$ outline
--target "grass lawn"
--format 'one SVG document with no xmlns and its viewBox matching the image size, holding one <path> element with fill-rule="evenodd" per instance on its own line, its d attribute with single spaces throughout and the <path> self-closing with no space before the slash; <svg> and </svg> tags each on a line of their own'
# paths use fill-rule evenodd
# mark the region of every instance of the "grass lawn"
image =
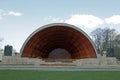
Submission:
<svg viewBox="0 0 120 80">
<path fill-rule="evenodd" d="M 0 70 L 0 80 L 120 80 L 120 71 L 49 71 L 33 70 Z"/>
</svg>

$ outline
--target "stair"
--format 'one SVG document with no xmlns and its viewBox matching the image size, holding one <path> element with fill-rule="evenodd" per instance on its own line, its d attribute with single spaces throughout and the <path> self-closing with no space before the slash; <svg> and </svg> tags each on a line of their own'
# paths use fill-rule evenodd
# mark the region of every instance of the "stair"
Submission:
<svg viewBox="0 0 120 80">
<path fill-rule="evenodd" d="M 46 59 L 42 60 L 45 61 L 39 65 L 41 66 L 78 66 L 73 62 L 76 60 L 72 59 Z"/>
</svg>

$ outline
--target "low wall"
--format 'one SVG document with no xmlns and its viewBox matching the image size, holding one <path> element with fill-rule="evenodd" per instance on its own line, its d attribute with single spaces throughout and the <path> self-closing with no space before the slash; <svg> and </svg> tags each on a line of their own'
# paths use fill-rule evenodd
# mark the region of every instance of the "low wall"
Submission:
<svg viewBox="0 0 120 80">
<path fill-rule="evenodd" d="M 100 57 L 96 59 L 95 58 L 83 59 L 76 60 L 74 63 L 75 63 L 79 66 L 96 66 L 101 65 L 99 66 L 110 65 L 119 65 L 119 64 L 116 58 L 112 57 L 104 58 L 106 57 Z"/>
<path fill-rule="evenodd" d="M 5 64 L 16 65 L 20 64 L 18 65 L 33 65 L 35 63 L 36 59 L 22 58 L 18 56 L 4 56 L 1 62 L 0 63 L 0 64 L 4 64 L 3 65 Z"/>
<path fill-rule="evenodd" d="M 109 57 L 107 58 L 103 56 L 96 58 L 81 59 L 70 61 L 72 62 L 68 61 L 70 62 L 66 62 L 63 61 L 59 62 L 61 61 L 51 62 L 40 59 L 34 58 L 25 58 L 17 56 L 4 56 L 2 60 L 2 62 L 0 62 L 0 65 L 32 65 L 39 66 L 45 64 L 43 65 L 49 64 L 47 65 L 53 64 L 54 65 L 58 64 L 59 66 L 59 64 L 64 65 L 69 65 L 84 66 L 98 66 L 102 65 L 100 66 L 105 65 L 120 65 L 119 61 L 117 61 L 117 59 L 113 57 Z"/>
</svg>

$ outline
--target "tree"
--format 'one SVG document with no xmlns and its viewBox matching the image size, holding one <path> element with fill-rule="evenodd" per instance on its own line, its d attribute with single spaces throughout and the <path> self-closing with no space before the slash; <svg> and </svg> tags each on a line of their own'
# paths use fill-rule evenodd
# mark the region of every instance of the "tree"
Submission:
<svg viewBox="0 0 120 80">
<path fill-rule="evenodd" d="M 3 39 L 1 37 L 0 40 L 0 63 L 2 60 L 2 56 L 3 50 L 1 48 L 2 43 Z"/>
<path fill-rule="evenodd" d="M 99 54 L 101 54 L 102 48 L 102 38 L 103 30 L 100 28 L 98 28 L 92 32 L 91 33 L 93 41 L 94 41 L 97 48 Z"/>
<path fill-rule="evenodd" d="M 1 49 L 3 38 L 0 38 L 0 49 Z"/>
<path fill-rule="evenodd" d="M 114 43 L 115 55 L 117 59 L 120 59 L 120 34 L 118 34 L 115 38 Z"/>
<path fill-rule="evenodd" d="M 103 50 L 106 50 L 108 48 L 113 48 L 113 40 L 115 39 L 116 33 L 115 29 L 105 28 L 104 27 L 102 35 L 103 39 Z"/>
<path fill-rule="evenodd" d="M 113 45 L 113 41 L 115 38 L 116 34 L 116 30 L 115 29 L 105 28 L 101 29 L 103 28 L 98 28 L 93 31 L 91 33 L 92 38 L 96 45 L 98 52 L 98 53 L 102 55 L 103 53 L 101 52 L 109 50 L 110 49 L 111 50 L 114 46 Z M 108 53 L 108 55 L 109 55 L 109 54 Z"/>
</svg>

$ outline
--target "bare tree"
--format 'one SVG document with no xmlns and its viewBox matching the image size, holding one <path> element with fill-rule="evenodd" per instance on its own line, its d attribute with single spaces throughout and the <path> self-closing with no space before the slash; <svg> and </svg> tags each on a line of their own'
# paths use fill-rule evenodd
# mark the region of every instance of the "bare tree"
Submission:
<svg viewBox="0 0 120 80">
<path fill-rule="evenodd" d="M 91 31 L 92 38 L 95 43 L 99 54 L 101 54 L 102 48 L 102 36 L 103 32 L 102 34 L 103 30 L 100 28 L 95 29 L 92 33 Z"/>
<path fill-rule="evenodd" d="M 3 39 L 4 38 L 0 38 L 0 50 L 2 45 Z"/>
<path fill-rule="evenodd" d="M 115 39 L 116 33 L 115 29 L 105 28 L 101 29 L 103 28 L 98 28 L 96 29 L 92 32 L 91 33 L 93 39 L 97 47 L 98 53 L 102 55 L 102 51 L 107 51 L 108 48 L 113 48 L 113 40 Z"/>
<path fill-rule="evenodd" d="M 112 45 L 114 38 L 115 40 L 116 33 L 115 29 L 105 28 L 104 27 L 102 36 L 103 38 L 103 50 L 106 50 L 108 48 L 113 48 L 113 45 Z"/>
<path fill-rule="evenodd" d="M 120 34 L 118 34 L 115 38 L 114 42 L 114 46 L 115 48 L 114 47 L 115 51 L 115 55 L 117 59 L 120 59 Z"/>
</svg>

